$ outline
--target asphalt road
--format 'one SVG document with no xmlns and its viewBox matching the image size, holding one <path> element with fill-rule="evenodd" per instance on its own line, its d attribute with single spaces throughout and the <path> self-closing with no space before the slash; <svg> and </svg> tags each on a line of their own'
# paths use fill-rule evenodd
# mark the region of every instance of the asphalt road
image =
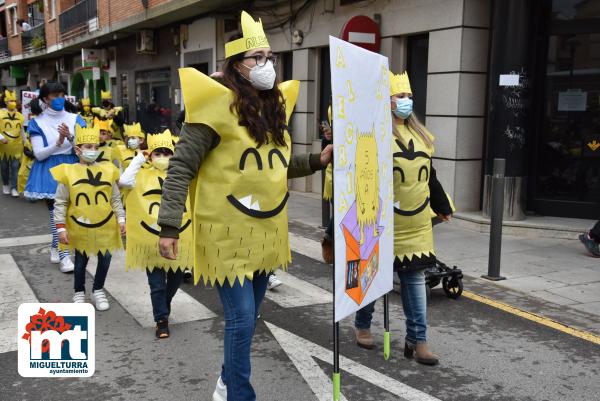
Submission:
<svg viewBox="0 0 600 401">
<path fill-rule="evenodd" d="M 438 367 L 425 367 L 403 357 L 404 318 L 398 293 L 391 294 L 392 356 L 387 362 L 383 357 L 383 307 L 379 301 L 373 328 L 378 346 L 370 351 L 358 348 L 354 342 L 352 318 L 341 322 L 342 394 L 349 400 L 364 401 L 441 399 L 452 400 L 600 400 L 600 346 L 467 298 L 450 301 L 440 288 L 433 289 L 428 308 L 430 346 L 442 359 Z M 170 339 L 155 340 L 153 327 L 144 324 L 139 316 L 143 298 L 127 302 L 119 294 L 120 286 L 108 287 L 112 309 L 96 313 L 96 372 L 92 378 L 41 379 L 20 377 L 17 371 L 17 351 L 0 352 L 0 400 L 209 400 L 220 371 L 223 332 L 222 309 L 214 289 L 184 284 L 180 289 L 191 297 L 187 302 L 214 312 L 215 317 L 172 324 Z M 332 347 L 332 305 L 321 300 L 331 289 L 331 267 L 295 251 L 286 284 L 265 299 L 253 344 L 253 382 L 258 400 L 297 401 L 320 400 L 330 391 L 327 381 L 332 369 L 329 351 Z M 2 196 L 0 200 L 0 240 L 6 240 L 0 250 L 0 255 L 10 255 L 18 267 L 14 274 L 22 276 L 40 302 L 69 302 L 72 295 L 72 276 L 60 273 L 57 266 L 50 264 L 47 244 L 16 246 L 19 237 L 47 234 L 47 211 L 42 203 L 32 204 Z M 291 224 L 291 233 L 312 246 L 321 233 L 300 224 Z M 117 257 L 111 268 L 115 275 L 124 268 Z M 285 302 L 288 293 L 300 294 L 290 305 Z M 7 294 L 0 294 L 0 305 L 19 300 L 9 300 Z M 140 289 L 145 283 L 124 283 Z M 4 321 L 11 320 L 6 311 L 1 316 Z M 479 283 L 476 290 L 484 290 Z"/>
</svg>

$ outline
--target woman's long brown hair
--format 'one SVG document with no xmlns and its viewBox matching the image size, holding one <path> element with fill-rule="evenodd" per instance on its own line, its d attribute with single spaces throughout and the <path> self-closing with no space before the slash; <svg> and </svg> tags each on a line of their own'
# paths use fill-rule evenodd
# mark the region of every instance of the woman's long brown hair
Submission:
<svg viewBox="0 0 600 401">
<path fill-rule="evenodd" d="M 243 61 L 244 53 L 227 58 L 223 66 L 223 84 L 233 91 L 234 97 L 229 109 L 237 114 L 239 125 L 247 128 L 250 135 L 256 142 L 258 147 L 272 141 L 278 146 L 286 146 L 285 135 L 287 128 L 285 106 L 285 101 L 276 81 L 273 89 L 259 91 L 253 88 L 250 82 L 237 70 L 236 63 Z M 236 35 L 231 40 L 241 37 L 241 35 Z"/>
</svg>

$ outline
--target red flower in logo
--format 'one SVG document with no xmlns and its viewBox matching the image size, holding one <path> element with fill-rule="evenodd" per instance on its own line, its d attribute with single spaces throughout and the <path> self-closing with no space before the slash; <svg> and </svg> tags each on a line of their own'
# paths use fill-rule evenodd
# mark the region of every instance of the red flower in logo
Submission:
<svg viewBox="0 0 600 401">
<path fill-rule="evenodd" d="M 57 316 L 55 312 L 51 311 L 47 312 L 41 307 L 36 315 L 31 316 L 30 322 L 26 326 L 26 331 L 22 338 L 28 340 L 31 344 L 31 331 L 37 331 L 44 332 L 48 330 L 54 330 L 61 333 L 71 329 L 71 325 L 65 322 L 63 316 Z M 48 352 L 50 344 L 46 339 L 42 343 L 42 352 Z"/>
</svg>

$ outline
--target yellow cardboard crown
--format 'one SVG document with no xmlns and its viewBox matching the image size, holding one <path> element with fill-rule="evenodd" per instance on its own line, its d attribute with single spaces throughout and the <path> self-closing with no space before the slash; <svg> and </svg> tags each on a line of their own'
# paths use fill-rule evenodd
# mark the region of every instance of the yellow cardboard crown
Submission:
<svg viewBox="0 0 600 401">
<path fill-rule="evenodd" d="M 254 49 L 264 47 L 269 47 L 269 44 L 263 29 L 262 20 L 255 21 L 247 12 L 242 11 L 241 16 L 241 24 L 243 35 L 243 37 L 229 42 L 225 44 L 225 54 L 226 58 Z"/>
<path fill-rule="evenodd" d="M 111 100 L 112 98 L 111 92 L 109 91 L 105 91 L 101 90 L 101 99 L 104 100 Z"/>
<path fill-rule="evenodd" d="M 4 99 L 5 102 L 14 101 L 16 101 L 16 93 L 12 91 L 8 90 L 5 90 Z"/>
<path fill-rule="evenodd" d="M 94 120 L 93 126 L 99 130 L 102 130 L 112 132 L 112 125 L 113 119 L 101 120 L 96 117 Z"/>
<path fill-rule="evenodd" d="M 88 144 L 99 144 L 100 139 L 99 138 L 99 130 L 97 127 L 91 128 L 84 128 L 77 124 L 76 125 L 75 145 Z"/>
<path fill-rule="evenodd" d="M 84 106 L 90 106 L 91 104 L 91 102 L 89 98 L 82 98 L 81 101 L 81 105 Z"/>
<path fill-rule="evenodd" d="M 159 148 L 165 148 L 170 150 L 174 153 L 174 146 L 173 142 L 172 135 L 169 129 L 166 129 L 164 132 L 156 134 L 148 134 L 147 137 L 148 151 L 150 153 Z"/>
<path fill-rule="evenodd" d="M 127 137 L 135 137 L 144 138 L 144 136 L 140 123 L 136 123 L 134 124 L 129 125 L 127 124 L 123 125 L 124 129 L 124 135 Z"/>
<path fill-rule="evenodd" d="M 407 93 L 412 95 L 412 90 L 410 84 L 409 78 L 406 72 L 401 73 L 403 74 L 398 74 L 394 75 L 390 70 L 390 94 L 393 96 L 402 93 Z"/>
</svg>

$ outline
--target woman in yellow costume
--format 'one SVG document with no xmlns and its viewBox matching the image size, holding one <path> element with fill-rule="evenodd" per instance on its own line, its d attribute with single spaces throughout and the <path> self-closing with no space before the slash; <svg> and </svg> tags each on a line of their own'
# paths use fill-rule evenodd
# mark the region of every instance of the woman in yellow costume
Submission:
<svg viewBox="0 0 600 401">
<path fill-rule="evenodd" d="M 434 151 L 434 138 L 420 122 L 412 110 L 412 92 L 407 74 L 395 75 L 390 73 L 391 109 L 393 120 L 394 221 L 394 244 L 395 260 L 394 267 L 400 279 L 402 304 L 406 319 L 405 357 L 414 358 L 417 362 L 428 365 L 438 364 L 438 357 L 430 352 L 427 345 L 426 296 L 424 269 L 433 265 L 436 261 L 434 249 L 431 215 L 431 208 L 443 221 L 449 221 L 453 211 L 447 196 L 438 180 L 431 162 Z M 375 304 L 374 301 L 357 312 L 355 317 L 356 339 L 358 345 L 364 348 L 373 348 L 373 338 L 370 332 L 370 327 Z"/>
<path fill-rule="evenodd" d="M 90 255 L 97 254 L 98 262 L 91 297 L 93 303 L 97 310 L 106 310 L 110 307 L 103 288 L 111 260 L 111 252 L 122 248 L 121 235 L 125 235 L 125 213 L 122 206 L 118 187 L 119 171 L 112 163 L 96 163 L 98 156 L 99 132 L 97 128 L 82 128 L 76 125 L 75 150 L 80 163 L 72 164 L 62 164 L 51 169 L 51 174 L 58 183 L 55 198 L 54 216 L 60 242 L 63 246 L 75 252 L 74 283 L 73 303 L 85 303 L 85 285 L 86 269 Z"/>
<path fill-rule="evenodd" d="M 170 336 L 168 322 L 171 309 L 171 302 L 183 279 L 183 270 L 193 266 L 193 247 L 190 205 L 187 200 L 181 227 L 179 229 L 179 251 L 175 260 L 166 259 L 160 255 L 158 246 L 159 236 L 159 229 L 157 222 L 161 199 L 163 183 L 167 175 L 167 167 L 175 149 L 170 131 L 166 130 L 162 134 L 148 134 L 148 150 L 135 156 L 119 180 L 120 187 L 129 189 L 127 215 L 127 232 L 126 269 L 146 269 L 151 298 L 157 338 L 166 338 Z M 144 165 L 149 160 L 150 166 Z"/>
<path fill-rule="evenodd" d="M 18 174 L 20 162 L 23 155 L 25 136 L 23 124 L 24 124 L 24 116 L 17 110 L 16 93 L 6 90 L 4 96 L 4 100 L 7 108 L 0 113 L 0 168 L 3 187 L 3 192 L 6 196 L 10 194 L 14 197 L 19 197 L 18 185 Z"/>
<path fill-rule="evenodd" d="M 256 397 L 250 382 L 250 350 L 258 311 L 266 290 L 269 273 L 290 263 L 291 256 L 288 239 L 287 201 L 288 195 L 287 179 L 310 174 L 325 167 L 331 159 L 331 147 L 326 148 L 321 154 L 291 155 L 292 142 L 286 128 L 297 98 L 299 82 L 293 81 L 276 85 L 275 59 L 269 46 L 260 21 L 255 21 L 247 12 L 242 12 L 241 23 L 243 32 L 225 45 L 226 59 L 223 68 L 223 85 L 192 68 L 181 68 L 180 75 L 186 118 L 175 156 L 171 159 L 167 178 L 164 184 L 162 201 L 158 222 L 161 229 L 160 249 L 163 256 L 174 259 L 178 252 L 178 238 L 188 192 L 191 200 L 194 240 L 194 278 L 216 287 L 224 308 L 225 324 L 224 357 L 223 367 L 212 400 L 254 401 Z"/>
</svg>

